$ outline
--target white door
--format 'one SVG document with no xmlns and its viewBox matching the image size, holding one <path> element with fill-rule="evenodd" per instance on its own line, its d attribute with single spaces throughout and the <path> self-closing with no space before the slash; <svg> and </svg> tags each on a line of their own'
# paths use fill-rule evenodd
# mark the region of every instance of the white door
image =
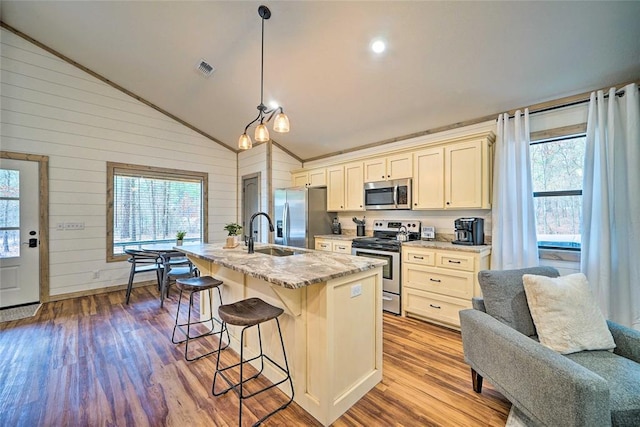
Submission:
<svg viewBox="0 0 640 427">
<path fill-rule="evenodd" d="M 0 308 L 31 303 L 39 301 L 39 218 L 39 195 L 38 162 L 4 159 L 0 159 Z"/>
</svg>

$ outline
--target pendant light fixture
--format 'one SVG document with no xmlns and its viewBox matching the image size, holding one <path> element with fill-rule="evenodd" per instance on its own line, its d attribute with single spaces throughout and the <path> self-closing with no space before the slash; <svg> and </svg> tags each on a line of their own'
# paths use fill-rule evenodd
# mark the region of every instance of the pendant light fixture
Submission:
<svg viewBox="0 0 640 427">
<path fill-rule="evenodd" d="M 246 125 L 245 129 L 238 142 L 239 149 L 244 150 L 252 148 L 252 141 L 247 132 L 250 126 L 259 121 L 254 134 L 256 142 L 267 142 L 270 140 L 269 131 L 266 125 L 273 117 L 274 119 L 273 131 L 284 133 L 289 132 L 289 119 L 284 113 L 281 105 L 270 110 L 264 105 L 263 98 L 264 66 L 264 21 L 271 17 L 271 12 L 267 6 L 261 5 L 258 9 L 258 13 L 262 20 L 262 35 L 261 58 L 261 72 L 260 103 L 257 107 L 259 112 L 257 117 L 252 121 Z"/>
</svg>

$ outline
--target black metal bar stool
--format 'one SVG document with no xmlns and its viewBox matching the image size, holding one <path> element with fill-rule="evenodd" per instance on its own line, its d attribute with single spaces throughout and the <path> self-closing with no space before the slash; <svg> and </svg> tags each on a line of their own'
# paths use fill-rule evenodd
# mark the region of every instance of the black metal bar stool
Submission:
<svg viewBox="0 0 640 427">
<path fill-rule="evenodd" d="M 214 353 L 217 353 L 224 348 L 229 345 L 229 334 L 226 325 L 219 319 L 214 317 L 213 304 L 213 288 L 217 290 L 220 303 L 222 305 L 222 298 L 220 288 L 223 282 L 210 276 L 205 276 L 201 277 L 196 277 L 176 279 L 176 286 L 180 291 L 175 322 L 172 335 L 172 343 L 177 344 L 185 342 L 185 360 L 190 361 L 199 359 Z M 206 353 L 190 358 L 189 355 L 189 344 L 191 340 L 219 334 L 219 342 L 222 343 L 222 336 L 224 331 L 227 335 L 227 342 L 226 346 L 222 348 L 218 344 L 218 348 Z M 191 316 L 194 294 L 205 290 L 209 290 L 209 297 L 210 315 L 209 319 L 191 322 Z M 189 299 L 187 323 L 179 324 L 179 318 L 183 292 L 189 292 Z M 191 326 L 196 325 L 203 324 L 211 321 L 211 330 L 194 336 L 191 335 Z M 176 342 L 176 329 L 181 331 L 185 338 Z M 220 325 L 220 331 L 215 331 L 215 321 Z M 186 325 L 186 331 L 183 329 Z"/>
<path fill-rule="evenodd" d="M 242 327 L 240 339 L 240 362 L 224 368 L 220 368 L 220 357 L 218 357 L 212 388 L 213 396 L 219 396 L 233 389 L 239 398 L 239 426 L 242 426 L 242 411 L 243 401 L 288 381 L 291 389 L 291 396 L 288 401 L 256 422 L 254 426 L 259 425 L 269 417 L 288 406 L 293 400 L 294 394 L 293 384 L 289 370 L 284 343 L 278 317 L 283 313 L 283 309 L 273 306 L 258 298 L 249 298 L 232 304 L 219 306 L 218 313 L 225 326 L 229 324 Z M 260 324 L 271 320 L 276 321 L 284 358 L 284 367 L 276 362 L 263 352 Z M 252 393 L 245 394 L 244 386 L 251 380 L 256 378 L 263 372 L 265 357 L 286 376 L 279 381 Z M 244 341 L 245 331 L 252 326 L 257 326 L 260 354 L 248 360 L 243 360 Z M 247 379 L 243 378 L 243 365 L 260 358 L 260 371 Z M 239 366 L 239 382 L 233 383 L 224 372 Z M 218 376 L 222 377 L 229 386 L 220 392 L 216 392 L 216 381 Z M 221 340 L 218 346 L 222 346 Z"/>
</svg>

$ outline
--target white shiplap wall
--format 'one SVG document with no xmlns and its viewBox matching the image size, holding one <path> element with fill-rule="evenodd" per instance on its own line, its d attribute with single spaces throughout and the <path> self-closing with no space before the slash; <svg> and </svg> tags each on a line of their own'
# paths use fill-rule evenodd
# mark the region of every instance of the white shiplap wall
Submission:
<svg viewBox="0 0 640 427">
<path fill-rule="evenodd" d="M 272 180 L 274 189 L 281 188 L 287 188 L 292 186 L 291 175 L 291 171 L 302 167 L 301 162 L 291 156 L 276 146 L 273 146 L 272 155 Z"/>
<path fill-rule="evenodd" d="M 1 150 L 49 156 L 50 199 L 50 295 L 56 295 L 102 288 L 127 283 L 129 266 L 126 262 L 106 263 L 106 161 L 209 172 L 209 241 L 223 240 L 225 234 L 222 227 L 236 218 L 237 158 L 235 153 L 206 138 L 12 33 L 2 28 L 1 49 Z M 84 230 L 57 231 L 56 223 L 81 222 L 85 224 Z M 140 280 L 149 280 L 153 277 L 141 275 Z"/>
</svg>

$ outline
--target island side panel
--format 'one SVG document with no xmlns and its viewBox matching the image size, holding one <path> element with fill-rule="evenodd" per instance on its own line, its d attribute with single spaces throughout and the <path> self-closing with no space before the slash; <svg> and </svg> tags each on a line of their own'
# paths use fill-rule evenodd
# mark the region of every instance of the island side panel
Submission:
<svg viewBox="0 0 640 427">
<path fill-rule="evenodd" d="M 378 383 L 382 380 L 382 271 L 380 267 L 372 270 L 328 281 L 325 287 L 312 286 L 307 289 L 307 305 L 308 309 L 307 326 L 307 357 L 309 369 L 307 373 L 307 385 L 304 398 L 310 402 L 317 402 L 317 406 L 308 405 L 312 410 L 306 409 L 324 425 L 329 425 L 338 418 Z"/>
</svg>

